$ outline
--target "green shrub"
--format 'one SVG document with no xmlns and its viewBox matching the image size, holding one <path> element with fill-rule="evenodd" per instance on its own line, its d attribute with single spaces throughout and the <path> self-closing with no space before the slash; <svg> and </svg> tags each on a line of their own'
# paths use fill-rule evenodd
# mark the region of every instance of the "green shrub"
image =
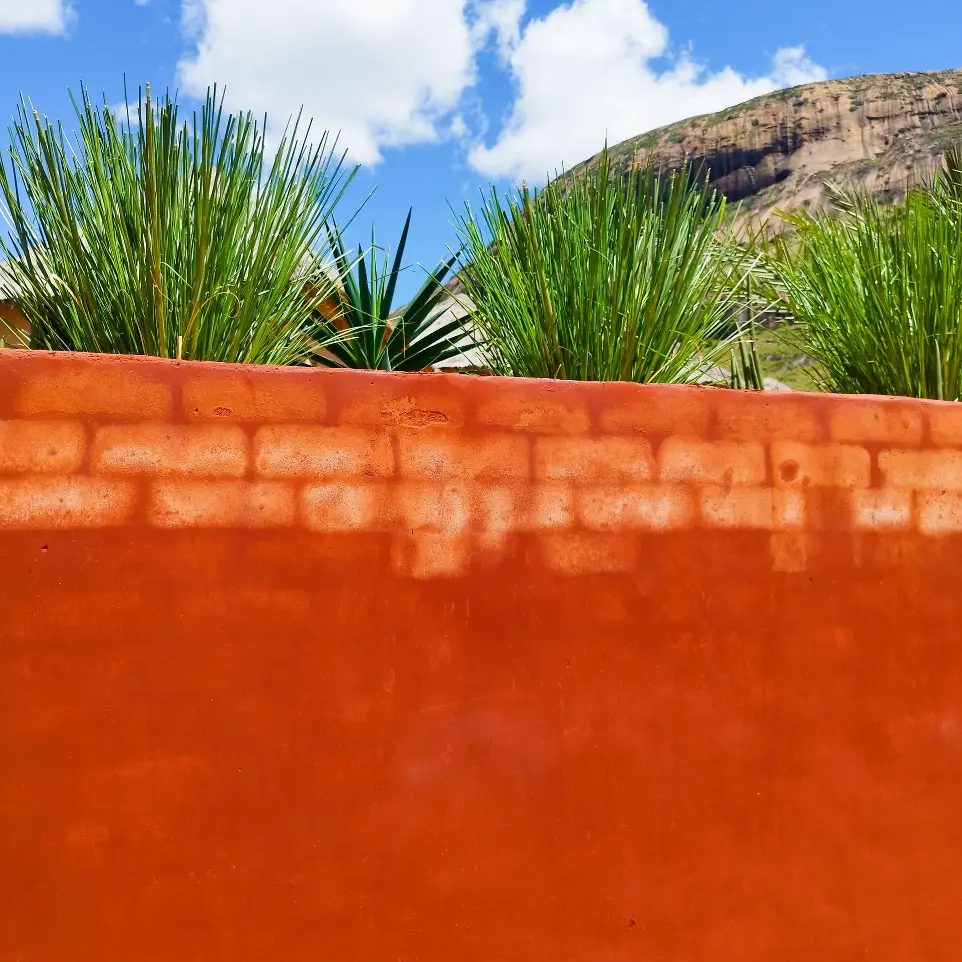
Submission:
<svg viewBox="0 0 962 962">
<path fill-rule="evenodd" d="M 263 129 L 249 114 L 225 115 L 215 90 L 189 121 L 180 122 L 177 102 L 168 96 L 155 103 L 147 86 L 146 95 L 121 118 L 105 104 L 96 107 L 85 92 L 74 104 L 79 131 L 73 140 L 22 102 L 12 127 L 8 162 L 0 167 L 0 187 L 11 229 L 10 238 L 0 242 L 8 259 L 9 287 L 33 328 L 32 342 L 35 347 L 254 363 L 291 363 L 303 360 L 311 352 L 310 324 L 314 306 L 330 292 L 320 288 L 305 296 L 304 279 L 314 263 L 313 247 L 324 238 L 324 226 L 351 176 L 324 135 L 311 145 L 310 128 L 292 124 L 273 158 L 267 153 Z"/>
<path fill-rule="evenodd" d="M 838 216 L 817 218 L 806 212 L 783 216 L 795 230 L 795 237 L 775 242 L 768 262 L 774 287 L 797 322 L 802 350 L 816 361 L 821 386 L 832 391 L 962 400 L 962 151 L 950 153 L 947 166 L 931 185 L 911 190 L 902 206 L 883 207 L 862 191 L 832 191 L 839 212 Z"/>
<path fill-rule="evenodd" d="M 457 221 L 462 244 L 460 281 L 476 310 L 472 318 L 484 351 L 494 371 L 509 375 L 586 380 L 689 382 L 698 380 L 719 356 L 729 353 L 722 333 L 733 314 L 737 287 L 748 267 L 748 256 L 724 229 L 725 202 L 688 168 L 664 178 L 650 164 L 613 177 L 607 148 L 596 167 L 560 179 L 537 195 L 524 188 L 504 202 L 493 189 L 477 215 L 468 206 Z"/>
<path fill-rule="evenodd" d="M 339 367 L 409 371 L 424 370 L 463 352 L 472 345 L 459 319 L 443 321 L 442 316 L 452 300 L 443 284 L 455 261 L 453 257 L 433 270 L 407 305 L 395 312 L 393 302 L 411 221 L 409 212 L 392 262 L 387 251 L 382 262 L 378 261 L 376 239 L 372 232 L 371 246 L 366 254 L 359 249 L 356 258 L 351 257 L 338 230 L 333 225 L 329 231 L 338 288 L 332 300 L 318 307 L 315 315 L 317 339 L 328 346 L 317 359 L 322 363 Z"/>
</svg>

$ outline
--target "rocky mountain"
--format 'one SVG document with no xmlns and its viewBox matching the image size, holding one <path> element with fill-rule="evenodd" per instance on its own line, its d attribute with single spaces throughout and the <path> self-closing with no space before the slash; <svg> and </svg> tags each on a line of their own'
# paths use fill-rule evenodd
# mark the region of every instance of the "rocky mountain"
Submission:
<svg viewBox="0 0 962 962">
<path fill-rule="evenodd" d="M 885 203 L 903 199 L 907 187 L 934 174 L 948 145 L 962 144 L 962 70 L 945 71 L 871 75 L 805 85 L 773 93 L 715 114 L 696 117 L 630 139 L 610 148 L 617 164 L 644 163 L 649 155 L 664 169 L 678 168 L 685 160 L 708 169 L 712 184 L 732 201 L 740 203 L 738 218 L 743 221 L 750 216 L 777 230 L 776 209 L 825 208 L 825 181 L 862 186 Z M 595 156 L 571 172 L 597 163 Z"/>
</svg>

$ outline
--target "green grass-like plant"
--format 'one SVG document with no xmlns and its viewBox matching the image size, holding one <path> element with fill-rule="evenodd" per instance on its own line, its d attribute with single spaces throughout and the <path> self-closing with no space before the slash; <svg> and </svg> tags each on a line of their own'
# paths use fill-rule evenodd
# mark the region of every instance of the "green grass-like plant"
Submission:
<svg viewBox="0 0 962 962">
<path fill-rule="evenodd" d="M 651 164 L 634 168 L 624 177 L 614 174 L 607 147 L 595 166 L 561 178 L 537 194 L 526 188 L 503 200 L 493 188 L 477 214 L 468 206 L 456 220 L 462 243 L 460 282 L 475 310 L 472 319 L 488 363 L 499 374 L 533 377 L 648 382 L 694 382 L 728 351 L 726 342 L 738 332 L 726 333 L 751 256 L 725 229 L 725 201 L 688 167 L 670 176 L 662 176 Z"/>
<path fill-rule="evenodd" d="M 226 114 L 214 89 L 199 112 L 182 123 L 176 100 L 168 95 L 154 102 L 148 85 L 145 94 L 123 112 L 92 103 L 86 91 L 74 102 L 78 131 L 72 139 L 22 102 L 10 130 L 12 143 L 0 173 L 0 190 L 10 227 L 10 236 L 0 242 L 8 263 L 8 288 L 32 326 L 33 347 L 252 363 L 290 364 L 305 360 L 317 345 L 311 339 L 313 309 L 330 291 L 316 285 L 305 292 L 305 279 L 316 261 L 315 246 L 327 244 L 324 227 L 351 176 L 326 134 L 312 142 L 310 125 L 290 124 L 275 153 L 266 149 L 264 127 L 249 114 Z"/>
<path fill-rule="evenodd" d="M 832 190 L 838 215 L 817 218 L 806 212 L 782 215 L 796 233 L 772 243 L 767 263 L 774 289 L 796 321 L 801 349 L 816 362 L 815 373 L 821 388 L 834 392 L 896 395 L 954 400 L 962 400 L 962 150 L 949 152 L 946 166 L 933 183 L 910 191 L 903 206 L 883 207 L 862 191 Z"/>
<path fill-rule="evenodd" d="M 334 255 L 334 270 L 337 277 L 337 290 L 332 298 L 316 309 L 317 337 L 327 347 L 318 355 L 320 363 L 339 367 L 404 371 L 423 371 L 471 348 L 470 338 L 458 319 L 442 319 L 452 297 L 443 285 L 455 261 L 454 256 L 431 271 L 408 305 L 395 311 L 393 305 L 411 221 L 409 211 L 392 260 L 388 251 L 380 261 L 376 239 L 372 232 L 371 245 L 366 253 L 359 248 L 356 257 L 351 256 L 336 225 L 329 227 L 330 245 Z"/>
<path fill-rule="evenodd" d="M 736 344 L 731 345 L 729 382 L 731 389 L 764 390 L 764 377 L 754 337 L 740 337 Z"/>
</svg>

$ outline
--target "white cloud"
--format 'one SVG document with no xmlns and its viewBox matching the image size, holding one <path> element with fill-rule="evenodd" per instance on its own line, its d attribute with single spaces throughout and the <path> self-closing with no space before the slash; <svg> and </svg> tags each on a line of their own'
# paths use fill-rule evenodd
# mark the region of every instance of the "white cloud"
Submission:
<svg viewBox="0 0 962 962">
<path fill-rule="evenodd" d="M 684 54 L 659 70 L 655 61 L 670 53 L 668 31 L 650 12 L 643 0 L 567 0 L 547 15 L 524 22 L 527 0 L 183 0 L 183 25 L 192 47 L 179 64 L 179 81 L 185 93 L 201 97 L 213 82 L 226 89 L 228 107 L 268 114 L 276 130 L 303 106 L 317 128 L 341 132 L 340 148 L 348 148 L 353 161 L 377 164 L 385 148 L 468 137 L 467 126 L 473 126 L 472 165 L 484 174 L 538 177 L 596 153 L 606 136 L 612 143 L 689 115 L 717 110 L 773 89 L 824 78 L 826 72 L 808 60 L 802 47 L 779 50 L 765 76 L 748 78 L 728 68 L 712 73 Z M 493 36 L 502 66 L 514 80 L 518 93 L 504 126 L 492 144 L 481 143 L 486 118 L 477 116 L 477 100 L 464 96 L 476 83 L 478 54 Z M 23 0 L 0 0 L 0 5 L 18 5 Z"/>
<path fill-rule="evenodd" d="M 475 83 L 475 54 L 492 30 L 504 45 L 517 43 L 516 24 L 524 4 L 515 0 L 184 0 L 184 24 L 197 46 L 179 65 L 180 82 L 187 93 L 201 96 L 214 80 L 225 87 L 228 106 L 267 113 L 279 123 L 304 106 L 306 115 L 322 128 L 342 132 L 340 146 L 348 149 L 353 160 L 370 165 L 380 160 L 382 148 L 437 140 L 461 129 L 456 114 L 464 92 Z"/>
<path fill-rule="evenodd" d="M 808 59 L 802 47 L 780 49 L 775 56 L 768 74 L 750 79 L 727 67 L 713 74 L 685 53 L 666 69 L 658 70 L 653 61 L 670 53 L 667 28 L 654 18 L 643 0 L 574 0 L 531 22 L 509 39 L 506 61 L 517 87 L 517 96 L 505 125 L 492 145 L 476 145 L 469 154 L 471 164 L 484 175 L 539 178 L 564 166 L 570 167 L 598 151 L 606 138 L 610 144 L 690 116 L 719 110 L 775 89 L 826 79 L 826 71 Z"/>
<path fill-rule="evenodd" d="M 517 46 L 520 39 L 520 25 L 526 6 L 526 0 L 490 0 L 477 10 L 477 15 L 473 28 L 473 34 L 477 48 L 483 46 L 490 34 L 495 35 L 502 59 L 506 60 L 512 49 Z"/>
<path fill-rule="evenodd" d="M 65 31 L 72 13 L 69 2 L 62 0 L 0 0 L 0 33 L 61 33 Z"/>
<path fill-rule="evenodd" d="M 138 124 L 138 103 L 136 91 L 131 95 L 131 102 L 120 102 L 109 106 L 109 110 L 113 113 L 118 121 Z"/>
</svg>

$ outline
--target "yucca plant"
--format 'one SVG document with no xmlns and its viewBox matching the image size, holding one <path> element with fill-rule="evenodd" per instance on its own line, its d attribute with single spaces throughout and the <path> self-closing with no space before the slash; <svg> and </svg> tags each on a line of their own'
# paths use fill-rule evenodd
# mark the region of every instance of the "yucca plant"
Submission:
<svg viewBox="0 0 962 962">
<path fill-rule="evenodd" d="M 725 201 L 689 168 L 664 176 L 649 163 L 617 176 L 605 148 L 597 166 L 557 180 L 538 194 L 527 188 L 503 200 L 493 188 L 476 215 L 469 205 L 456 220 L 462 243 L 460 282 L 475 311 L 473 318 L 491 367 L 500 374 L 581 380 L 622 380 L 642 382 L 694 382 L 727 353 L 731 322 L 752 255 L 736 243 L 725 227 Z"/>
<path fill-rule="evenodd" d="M 454 257 L 438 265 L 427 277 L 410 302 L 395 312 L 393 305 L 412 216 L 409 211 L 392 260 L 388 250 L 379 261 L 379 249 L 373 231 L 370 248 L 365 252 L 359 247 L 356 258 L 351 256 L 336 225 L 328 228 L 337 288 L 333 296 L 317 306 L 315 316 L 319 341 L 327 347 L 317 355 L 319 362 L 338 367 L 407 371 L 421 371 L 470 349 L 471 339 L 459 319 L 442 319 L 452 300 L 443 283 L 455 262 Z"/>
<path fill-rule="evenodd" d="M 293 122 L 274 153 L 268 153 L 263 127 L 249 113 L 227 114 L 215 88 L 189 120 L 181 121 L 176 99 L 168 95 L 155 103 L 148 88 L 124 113 L 92 102 L 86 90 L 73 102 L 78 128 L 74 137 L 43 119 L 23 101 L 11 129 L 9 156 L 0 169 L 0 187 L 11 232 L 0 244 L 9 261 L 7 285 L 31 325 L 34 347 L 239 362 L 288 364 L 305 360 L 314 348 L 311 320 L 316 303 L 330 293 L 317 285 L 305 292 L 305 281 L 326 242 L 324 227 L 352 174 L 325 133 L 313 142 L 309 126 Z"/>
<path fill-rule="evenodd" d="M 823 388 L 834 392 L 894 395 L 962 400 L 962 150 L 950 151 L 944 169 L 931 184 L 909 190 L 904 204 L 886 209 L 862 191 L 831 190 L 838 215 L 816 218 L 806 212 L 782 215 L 794 231 L 794 236 L 774 242 L 767 261 L 774 288 L 797 323 L 796 333 L 802 350 L 816 361 L 815 375 Z"/>
</svg>

